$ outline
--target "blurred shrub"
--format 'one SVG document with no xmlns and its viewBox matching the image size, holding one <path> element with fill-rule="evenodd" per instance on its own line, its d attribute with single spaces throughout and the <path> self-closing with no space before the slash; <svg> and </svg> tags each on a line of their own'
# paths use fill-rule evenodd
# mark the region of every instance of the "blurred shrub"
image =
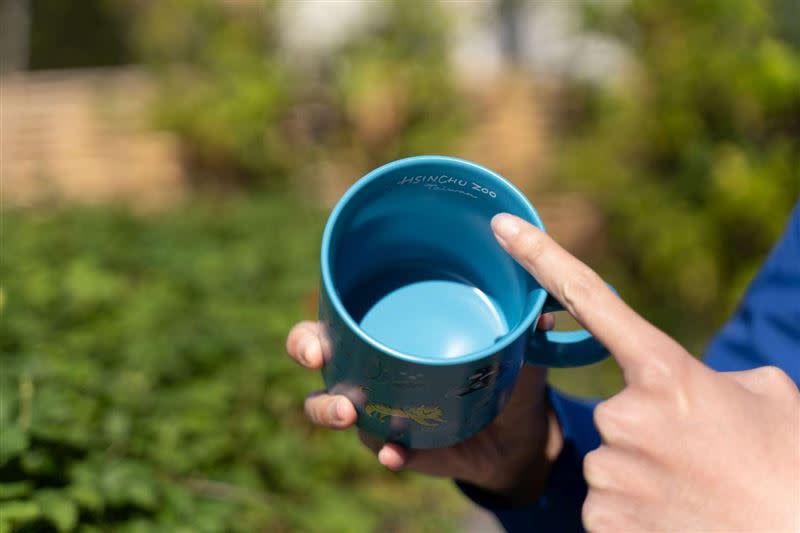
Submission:
<svg viewBox="0 0 800 533">
<path fill-rule="evenodd" d="M 285 175 L 291 160 L 279 130 L 281 117 L 292 101 L 292 85 L 285 67 L 276 56 L 274 2 L 246 2 L 231 4 L 209 0 L 180 0 L 173 2 L 150 2 L 142 5 L 134 21 L 135 42 L 140 55 L 153 70 L 160 82 L 160 92 L 155 111 L 159 125 L 176 133 L 181 139 L 192 179 L 197 183 L 251 184 L 256 180 L 281 180 Z"/>
<path fill-rule="evenodd" d="M 588 3 L 587 14 L 591 28 L 615 34 L 631 47 L 636 63 L 630 78 L 606 90 L 574 87 L 568 97 L 579 101 L 566 148 L 560 156 L 562 178 L 591 195 L 607 214 L 609 225 L 607 254 L 595 262 L 604 271 L 611 272 L 622 293 L 650 318 L 699 350 L 712 330 L 732 311 L 735 303 L 781 231 L 790 210 L 800 195 L 800 51 L 776 36 L 776 21 L 770 3 L 757 0 L 705 0 L 697 2 L 635 1 L 620 11 L 598 9 L 596 4 Z"/>
<path fill-rule="evenodd" d="M 3 239 L 0 339 L 0 531 L 356 531 L 439 531 L 449 529 L 458 506 L 455 492 L 448 482 L 393 475 L 380 468 L 353 434 L 314 430 L 302 417 L 302 399 L 322 383 L 317 373 L 300 371 L 284 354 L 284 336 L 294 320 L 311 315 L 309 289 L 316 285 L 321 218 L 281 197 L 204 204 L 144 220 L 114 211 L 4 212 L 4 225 L 15 230 Z"/>
<path fill-rule="evenodd" d="M 343 109 L 347 119 L 342 132 L 347 138 L 345 143 L 355 144 L 371 165 L 384 163 L 398 157 L 440 151 L 453 144 L 463 124 L 464 112 L 448 56 L 448 23 L 438 4 L 422 0 L 389 2 L 363 36 L 348 43 L 330 59 L 333 68 L 330 73 L 336 103 Z"/>
<path fill-rule="evenodd" d="M 155 115 L 162 126 L 180 134 L 195 181 L 256 187 L 284 182 L 288 179 L 320 180 L 322 187 L 338 179 L 354 180 L 370 167 L 404 155 L 442 151 L 453 142 L 460 127 L 459 101 L 446 58 L 446 25 L 438 4 L 424 0 L 386 2 L 367 5 L 376 12 L 365 27 L 317 61 L 297 61 L 290 50 L 282 48 L 278 28 L 278 1 L 228 4 L 212 0 L 181 0 L 177 2 L 151 2 L 141 12 L 135 24 L 139 54 L 157 73 L 162 89 Z M 319 9 L 337 9 L 334 4 Z"/>
</svg>

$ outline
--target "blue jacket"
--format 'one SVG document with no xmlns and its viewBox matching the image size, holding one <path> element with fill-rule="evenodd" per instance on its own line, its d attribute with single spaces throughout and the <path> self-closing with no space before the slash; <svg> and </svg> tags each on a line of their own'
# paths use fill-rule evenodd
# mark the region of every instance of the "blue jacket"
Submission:
<svg viewBox="0 0 800 533">
<path fill-rule="evenodd" d="M 793 211 L 786 231 L 749 287 L 737 311 L 712 342 L 705 355 L 705 363 L 719 371 L 745 370 L 767 365 L 780 366 L 796 383 L 800 383 L 800 203 Z M 599 446 L 600 440 L 592 420 L 592 410 L 598 402 L 569 397 L 554 390 L 549 390 L 550 400 L 560 422 L 564 437 L 564 448 L 553 466 L 544 495 L 535 503 L 526 507 L 510 508 L 483 492 L 468 485 L 461 485 L 462 490 L 477 503 L 495 513 L 502 525 L 510 532 L 568 532 L 583 531 L 580 520 L 582 504 L 588 491 L 582 473 L 582 461 L 586 453 Z"/>
</svg>

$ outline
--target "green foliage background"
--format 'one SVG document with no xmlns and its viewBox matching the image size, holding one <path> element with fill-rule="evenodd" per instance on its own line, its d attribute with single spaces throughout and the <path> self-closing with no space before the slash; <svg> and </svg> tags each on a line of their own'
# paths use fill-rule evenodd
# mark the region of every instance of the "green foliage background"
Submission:
<svg viewBox="0 0 800 533">
<path fill-rule="evenodd" d="M 283 352 L 288 327 L 308 313 L 307 302 L 318 277 L 317 245 L 321 232 L 322 215 L 281 197 L 218 203 L 209 201 L 149 219 L 112 211 L 16 212 L 4 213 L 2 329 L 0 333 L 2 364 L 0 415 L 0 530 L 15 524 L 28 531 L 71 531 L 79 522 L 81 531 L 436 531 L 452 527 L 458 507 L 455 491 L 447 482 L 391 474 L 381 468 L 353 434 L 315 430 L 303 418 L 302 399 L 322 384 L 318 373 L 300 370 Z"/>
<path fill-rule="evenodd" d="M 448 482 L 385 473 L 351 433 L 318 432 L 302 419 L 302 398 L 322 384 L 318 375 L 295 368 L 283 354 L 283 341 L 292 322 L 312 315 L 323 212 L 299 204 L 288 188 L 311 189 L 315 163 L 328 160 L 354 161 L 367 168 L 403 155 L 449 151 L 469 128 L 469 102 L 455 84 L 447 63 L 447 22 L 433 1 L 393 2 L 364 36 L 331 52 L 318 71 L 303 71 L 276 48 L 276 2 L 237 3 L 235 8 L 211 1 L 144 2 L 107 1 L 74 4 L 88 13 L 69 20 L 107 20 L 98 34 L 84 33 L 69 50 L 51 38 L 65 28 L 63 11 L 53 6 L 34 8 L 34 68 L 144 62 L 161 83 L 153 121 L 179 135 L 194 183 L 201 185 L 187 203 L 169 214 L 141 216 L 113 208 L 3 211 L 0 277 L 0 531 L 394 531 L 445 530 L 455 526 L 464 506 Z M 563 113 L 554 115 L 552 187 L 585 195 L 599 208 L 606 226 L 604 240 L 585 260 L 606 276 L 635 308 L 699 354 L 716 327 L 729 315 L 800 195 L 800 33 L 793 0 L 650 0 L 605 10 L 597 1 L 582 5 L 586 29 L 617 37 L 626 46 L 635 66 L 626 78 L 607 86 L 562 82 Z M 551 381 L 569 392 L 607 396 L 622 384 L 612 361 L 589 367 L 552 372 Z M 376 96 L 398 103 L 396 120 L 382 129 L 364 129 L 364 105 Z M 219 186 L 238 192 L 215 197 Z"/>
<path fill-rule="evenodd" d="M 608 223 L 608 241 L 603 254 L 591 259 L 598 268 L 611 273 L 622 293 L 640 311 L 699 353 L 711 333 L 733 310 L 745 288 L 784 227 L 789 212 L 800 196 L 800 49 L 789 40 L 793 35 L 778 16 L 780 3 L 743 0 L 707 0 L 695 2 L 634 2 L 621 14 L 609 15 L 590 3 L 586 13 L 591 25 L 633 45 L 637 64 L 630 80 L 603 91 L 574 87 L 584 106 L 582 115 L 574 119 L 574 129 L 565 137 L 565 147 L 559 158 L 559 182 L 585 192 L 602 208 Z"/>
<path fill-rule="evenodd" d="M 369 168 L 403 156 L 444 151 L 458 136 L 463 121 L 463 100 L 458 98 L 447 60 L 447 24 L 437 3 L 424 0 L 407 0 L 371 4 L 373 11 L 380 10 L 363 34 L 328 51 L 319 64 L 302 66 L 278 46 L 277 1 L 241 3 L 233 7 L 217 1 L 182 0 L 149 4 L 134 17 L 133 32 L 139 56 L 159 77 L 162 85 L 154 113 L 156 124 L 179 134 L 194 182 L 203 185 L 237 185 L 259 190 L 303 178 L 315 162 L 336 157 Z M 397 124 L 373 138 L 359 131 L 358 122 L 364 119 L 364 106 L 379 118 L 393 101 L 398 99 Z M 375 95 L 379 100 L 365 101 Z"/>
</svg>

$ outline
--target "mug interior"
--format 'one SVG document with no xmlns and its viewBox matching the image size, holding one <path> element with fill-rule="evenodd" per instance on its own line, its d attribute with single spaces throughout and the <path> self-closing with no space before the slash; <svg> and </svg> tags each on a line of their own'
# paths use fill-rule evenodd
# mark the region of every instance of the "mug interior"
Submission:
<svg viewBox="0 0 800 533">
<path fill-rule="evenodd" d="M 453 359 L 488 348 L 500 341 L 530 317 L 540 286 L 497 244 L 490 227 L 490 219 L 499 212 L 510 212 L 541 227 L 541 221 L 520 192 L 501 177 L 473 163 L 444 157 L 427 156 L 397 161 L 374 171 L 363 178 L 343 197 L 329 221 L 327 257 L 333 288 L 350 318 L 368 337 L 398 352 L 428 359 Z"/>
</svg>

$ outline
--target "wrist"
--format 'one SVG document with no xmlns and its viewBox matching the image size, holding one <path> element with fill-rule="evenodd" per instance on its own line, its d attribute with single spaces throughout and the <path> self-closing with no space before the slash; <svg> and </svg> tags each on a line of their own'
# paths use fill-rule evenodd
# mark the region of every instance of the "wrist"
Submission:
<svg viewBox="0 0 800 533">
<path fill-rule="evenodd" d="M 522 461 L 513 466 L 512 475 L 503 483 L 493 485 L 491 483 L 485 488 L 505 500 L 510 505 L 522 505 L 532 503 L 539 499 L 545 490 L 551 470 L 563 447 L 563 435 L 555 412 L 549 407 L 544 411 L 541 426 L 542 430 L 535 447 L 537 453 L 531 454 Z"/>
<path fill-rule="evenodd" d="M 550 405 L 543 390 L 540 401 L 526 413 L 526 423 L 518 426 L 528 428 L 523 432 L 513 432 L 514 439 L 508 443 L 508 435 L 502 435 L 506 442 L 500 442 L 501 435 L 491 432 L 489 436 L 496 451 L 497 461 L 490 465 L 490 471 L 486 471 L 472 480 L 466 480 L 507 505 L 522 505 L 534 502 L 540 498 L 546 487 L 553 463 L 557 460 L 563 447 L 564 438 L 557 415 Z"/>
</svg>

